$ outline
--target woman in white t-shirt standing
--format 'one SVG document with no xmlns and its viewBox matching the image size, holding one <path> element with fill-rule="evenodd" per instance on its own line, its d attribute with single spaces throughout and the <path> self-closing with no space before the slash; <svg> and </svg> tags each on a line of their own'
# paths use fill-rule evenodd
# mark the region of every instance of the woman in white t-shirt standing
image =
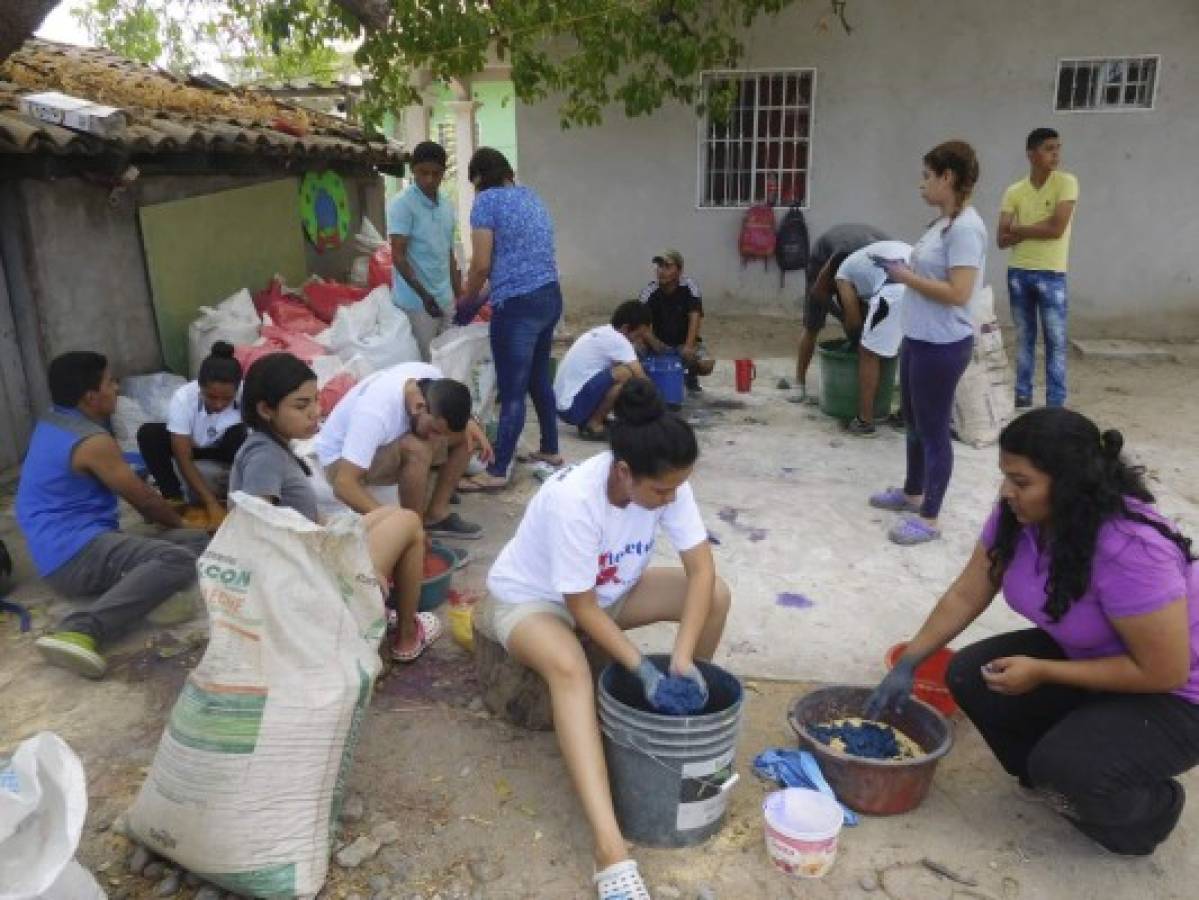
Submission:
<svg viewBox="0 0 1199 900">
<path fill-rule="evenodd" d="M 610 450 L 558 472 L 542 486 L 529 505 L 513 539 L 504 548 L 487 576 L 489 596 L 476 619 L 483 634 L 500 642 L 515 659 L 538 672 L 548 683 L 558 741 L 595 839 L 596 884 L 600 897 L 650 898 L 616 821 L 599 731 L 590 670 L 576 628 L 640 679 L 648 697 L 653 697 L 662 675 L 625 635 L 623 631 L 662 621 L 680 622 L 670 660 L 670 674 L 691 679 L 706 694 L 706 686 L 693 661 L 712 657 L 722 634 L 730 604 L 729 588 L 717 575 L 707 534 L 688 481 L 699 452 L 692 427 L 666 408 L 653 384 L 643 379 L 632 379 L 620 390 L 610 431 Z M 680 555 L 682 568 L 648 568 L 660 526 Z"/>
<path fill-rule="evenodd" d="M 215 528 L 224 517 L 224 509 L 221 503 L 227 478 L 211 482 L 195 464 L 199 459 L 214 462 L 227 470 L 247 436 L 238 400 L 243 374 L 231 344 L 218 340 L 201 364 L 197 379 L 179 388 L 171 398 L 167 423 L 148 423 L 140 428 L 137 435 L 138 448 L 164 499 L 181 507 L 184 503 L 184 489 L 179 476 L 186 484 L 190 500 L 205 508 L 210 528 Z"/>
<path fill-rule="evenodd" d="M 925 154 L 920 190 L 925 202 L 942 212 L 912 249 L 910 265 L 894 260 L 877 260 L 890 280 L 906 285 L 901 314 L 904 337 L 900 358 L 902 408 L 907 426 L 907 465 L 904 485 L 871 496 L 870 504 L 877 508 L 909 513 L 889 531 L 890 540 L 903 546 L 924 543 L 940 537 L 938 517 L 954 466 L 950 421 L 955 389 L 971 358 L 974 336 L 971 304 L 984 283 L 987 227 L 969 201 L 980 173 L 974 148 L 962 141 L 947 141 Z"/>
</svg>

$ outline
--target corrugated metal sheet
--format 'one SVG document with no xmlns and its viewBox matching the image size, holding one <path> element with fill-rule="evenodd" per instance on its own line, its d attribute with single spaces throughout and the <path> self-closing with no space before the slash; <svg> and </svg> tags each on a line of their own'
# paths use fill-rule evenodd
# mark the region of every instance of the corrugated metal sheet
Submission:
<svg viewBox="0 0 1199 900">
<path fill-rule="evenodd" d="M 169 73 L 119 57 L 108 51 L 32 39 L 0 65 L 0 154 L 96 155 L 114 150 L 139 155 L 197 152 L 244 155 L 291 156 L 390 165 L 403 162 L 403 148 L 395 141 L 369 141 L 361 129 L 338 118 L 279 100 L 252 90 L 221 90 L 200 79 L 181 80 Z M 43 122 L 18 112 L 18 99 L 22 94 L 53 90 L 123 109 L 130 124 L 118 134 L 105 139 Z"/>
</svg>

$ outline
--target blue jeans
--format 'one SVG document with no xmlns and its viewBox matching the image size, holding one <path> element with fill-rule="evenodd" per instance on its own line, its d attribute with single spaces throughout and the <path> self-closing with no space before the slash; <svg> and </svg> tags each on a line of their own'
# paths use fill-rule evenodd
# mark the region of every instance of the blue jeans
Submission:
<svg viewBox="0 0 1199 900">
<path fill-rule="evenodd" d="M 906 423 L 906 448 L 907 464 L 904 492 L 910 495 L 924 495 L 919 514 L 930 519 L 937 519 L 952 474 L 954 459 L 950 426 L 955 390 L 970 361 L 973 347 L 973 335 L 955 343 L 939 344 L 905 338 L 900 351 L 900 369 L 902 410 Z"/>
<path fill-rule="evenodd" d="M 1016 397 L 1022 400 L 1031 400 L 1033 392 L 1033 375 L 1035 363 L 1038 311 L 1044 335 L 1046 379 L 1046 405 L 1063 406 L 1067 396 L 1067 322 L 1068 304 L 1066 274 L 1057 272 L 1008 268 L 1008 284 L 1012 316 L 1017 330 L 1016 373 Z"/>
<path fill-rule="evenodd" d="M 540 428 L 540 452 L 550 454 L 558 453 L 556 403 L 549 372 L 549 364 L 553 330 L 562 313 L 563 301 L 558 282 L 552 282 L 527 294 L 509 298 L 493 311 L 490 327 L 490 343 L 496 370 L 500 412 L 494 460 L 487 471 L 494 476 L 507 476 L 526 417 L 525 394 L 532 396 Z"/>
</svg>

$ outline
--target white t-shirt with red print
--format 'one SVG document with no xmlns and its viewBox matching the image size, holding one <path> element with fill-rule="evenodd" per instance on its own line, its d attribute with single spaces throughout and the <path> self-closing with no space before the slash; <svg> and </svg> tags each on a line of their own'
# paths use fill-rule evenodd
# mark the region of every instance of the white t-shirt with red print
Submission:
<svg viewBox="0 0 1199 900">
<path fill-rule="evenodd" d="M 601 608 L 614 604 L 635 586 L 647 568 L 654 550 L 659 526 L 680 554 L 707 540 L 707 532 L 688 482 L 679 487 L 673 502 L 652 511 L 631 502 L 623 508 L 610 504 L 606 491 L 613 458 L 608 451 L 560 471 L 546 481 L 530 503 L 514 537 L 505 546 L 488 574 L 488 591 L 497 601 L 515 604 L 534 601 L 565 602 L 565 595 L 583 593 L 594 587 Z"/>
</svg>

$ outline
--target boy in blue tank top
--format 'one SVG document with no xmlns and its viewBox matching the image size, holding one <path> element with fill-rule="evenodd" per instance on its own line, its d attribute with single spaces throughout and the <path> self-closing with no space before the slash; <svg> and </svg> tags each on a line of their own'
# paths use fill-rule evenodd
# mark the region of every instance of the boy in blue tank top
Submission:
<svg viewBox="0 0 1199 900">
<path fill-rule="evenodd" d="M 53 359 L 47 375 L 53 406 L 37 423 L 24 461 L 16 498 L 16 516 L 39 576 L 67 598 L 92 598 L 69 614 L 52 633 L 36 640 L 37 647 L 47 661 L 91 678 L 101 678 L 107 667 L 99 647 L 145 617 L 151 610 L 196 579 L 196 560 L 209 539 L 203 532 L 184 529 L 178 513 L 130 469 L 106 424 L 116 407 L 117 383 L 103 354 L 76 350 Z M 125 499 L 148 520 L 169 529 L 156 539 L 119 532 L 118 497 Z"/>
</svg>

